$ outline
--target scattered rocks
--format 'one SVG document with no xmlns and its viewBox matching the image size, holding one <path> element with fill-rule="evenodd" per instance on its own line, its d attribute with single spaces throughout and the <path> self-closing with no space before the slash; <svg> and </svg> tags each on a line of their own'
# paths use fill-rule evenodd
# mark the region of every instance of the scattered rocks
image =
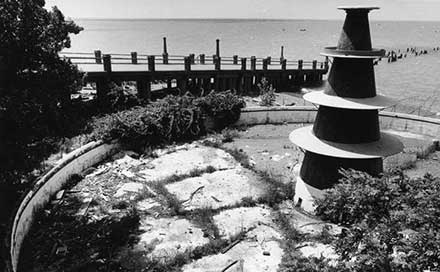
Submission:
<svg viewBox="0 0 440 272">
<path fill-rule="evenodd" d="M 123 184 L 120 188 L 119 188 L 114 196 L 115 197 L 120 197 L 124 195 L 129 192 L 136 193 L 140 191 L 144 188 L 144 185 L 141 183 L 131 182 Z"/>
</svg>

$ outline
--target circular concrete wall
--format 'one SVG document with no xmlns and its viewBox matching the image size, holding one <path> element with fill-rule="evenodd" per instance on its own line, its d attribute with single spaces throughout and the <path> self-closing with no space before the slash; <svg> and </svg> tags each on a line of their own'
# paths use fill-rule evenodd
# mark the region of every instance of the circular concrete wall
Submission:
<svg viewBox="0 0 440 272">
<path fill-rule="evenodd" d="M 53 195 L 60 190 L 73 174 L 79 174 L 89 167 L 99 163 L 119 150 L 120 146 L 116 143 L 110 144 L 106 144 L 102 142 L 92 142 L 72 152 L 59 161 L 55 167 L 37 181 L 31 189 L 26 193 L 14 214 L 9 230 L 6 243 L 8 248 L 7 265 L 8 270 L 12 272 L 17 272 L 20 251 L 24 240 L 32 224 L 34 216 L 45 206 Z M 290 107 L 256 107 L 243 109 L 239 120 L 235 125 L 279 124 L 288 123 L 313 123 L 317 112 L 317 108 L 308 106 L 292 106 Z M 431 118 L 422 117 L 406 114 L 387 112 L 380 112 L 380 119 L 381 128 L 386 129 L 404 130 L 415 133 L 427 135 L 433 137 L 440 135 L 440 120 Z"/>
</svg>

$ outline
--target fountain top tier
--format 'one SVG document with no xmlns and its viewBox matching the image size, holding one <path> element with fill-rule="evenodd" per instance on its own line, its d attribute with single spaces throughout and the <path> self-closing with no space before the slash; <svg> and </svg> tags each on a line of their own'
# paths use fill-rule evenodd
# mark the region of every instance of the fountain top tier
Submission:
<svg viewBox="0 0 440 272">
<path fill-rule="evenodd" d="M 345 20 L 340 38 L 336 47 L 326 47 L 322 55 L 341 58 L 367 58 L 367 59 L 383 57 L 385 54 L 385 50 L 375 49 L 372 48 L 371 41 L 368 14 L 371 10 L 379 8 L 375 7 L 343 6 L 338 8 L 345 10 L 347 14 Z"/>
</svg>

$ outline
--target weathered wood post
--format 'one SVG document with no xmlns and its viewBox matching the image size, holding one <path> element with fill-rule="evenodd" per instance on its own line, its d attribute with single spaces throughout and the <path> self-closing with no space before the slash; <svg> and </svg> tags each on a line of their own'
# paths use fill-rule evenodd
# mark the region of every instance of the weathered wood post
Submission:
<svg viewBox="0 0 440 272">
<path fill-rule="evenodd" d="M 218 39 L 216 39 L 216 56 L 219 57 L 220 57 L 220 40 Z"/>
<path fill-rule="evenodd" d="M 200 64 L 205 64 L 205 54 L 200 54 L 199 58 Z"/>
<path fill-rule="evenodd" d="M 244 70 L 242 71 L 246 70 L 247 62 L 246 64 L 247 60 L 246 58 L 241 58 L 241 70 Z"/>
<path fill-rule="evenodd" d="M 104 70 L 107 74 L 107 75 L 108 76 L 99 78 L 96 82 L 97 96 L 98 101 L 101 106 L 105 106 L 106 104 L 107 98 L 108 100 L 107 94 L 109 90 L 109 84 L 111 79 L 110 75 L 112 71 L 111 62 L 111 55 L 107 54 L 104 54 L 102 58 L 103 62 L 103 66 Z"/>
<path fill-rule="evenodd" d="M 95 56 L 95 60 L 96 64 L 102 64 L 102 54 L 100 50 L 95 50 L 94 53 Z"/>
<path fill-rule="evenodd" d="M 189 54 L 189 56 L 191 64 L 195 64 L 195 54 Z"/>
<path fill-rule="evenodd" d="M 233 55 L 233 63 L 234 65 L 238 64 L 238 55 Z"/>
<path fill-rule="evenodd" d="M 155 56 L 153 55 L 154 56 L 149 56 L 147 57 L 148 63 L 148 70 L 152 72 L 155 71 Z"/>
<path fill-rule="evenodd" d="M 317 69 L 317 60 L 313 60 L 312 65 L 312 69 L 315 70 Z"/>
<path fill-rule="evenodd" d="M 137 56 L 137 52 L 131 52 L 131 60 L 132 64 L 136 64 L 138 63 Z"/>
<path fill-rule="evenodd" d="M 110 73 L 112 72 L 111 61 L 111 56 L 110 54 L 106 54 L 104 55 L 103 56 L 103 63 L 104 71 Z"/>
<path fill-rule="evenodd" d="M 262 66 L 263 71 L 267 71 L 268 67 L 269 60 L 270 59 L 267 58 L 263 59 Z"/>
<path fill-rule="evenodd" d="M 136 81 L 137 92 L 137 96 L 142 99 L 149 100 L 150 100 L 151 96 L 151 82 L 149 79 L 143 78 L 141 79 Z"/>
<path fill-rule="evenodd" d="M 281 46 L 281 50 L 280 63 L 281 64 L 284 59 L 284 46 Z"/>
<path fill-rule="evenodd" d="M 303 68 L 303 60 L 298 60 L 298 70 L 302 70 Z"/>
<path fill-rule="evenodd" d="M 281 61 L 281 69 L 285 71 L 287 66 L 287 60 L 283 58 Z"/>
<path fill-rule="evenodd" d="M 191 71 L 191 65 L 192 61 L 191 56 L 187 56 L 189 57 L 184 57 L 184 66 L 186 72 Z"/>
<path fill-rule="evenodd" d="M 169 92 L 172 88 L 172 81 L 169 77 L 167 80 L 167 89 Z"/>
<path fill-rule="evenodd" d="M 163 60 L 163 64 L 167 64 L 169 63 L 168 60 L 169 55 L 168 57 L 167 46 L 166 37 L 163 37 L 163 55 L 162 53 Z"/>
<path fill-rule="evenodd" d="M 216 56 L 214 60 L 215 68 L 215 70 L 221 70 L 221 58 Z"/>
<path fill-rule="evenodd" d="M 252 71 L 255 71 L 256 69 L 256 58 L 255 56 L 251 56 L 251 67 L 250 67 Z"/>
</svg>

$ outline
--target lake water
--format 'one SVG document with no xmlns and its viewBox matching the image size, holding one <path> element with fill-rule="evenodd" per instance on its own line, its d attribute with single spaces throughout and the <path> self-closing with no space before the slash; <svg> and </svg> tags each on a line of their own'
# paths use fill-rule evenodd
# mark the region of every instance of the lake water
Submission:
<svg viewBox="0 0 440 272">
<path fill-rule="evenodd" d="M 65 51 L 76 52 L 91 52 L 98 49 L 105 53 L 128 53 L 132 51 L 147 54 L 162 54 L 162 37 L 167 37 L 169 55 L 205 54 L 210 55 L 215 54 L 215 39 L 220 38 L 221 56 L 239 55 L 248 57 L 254 55 L 260 57 L 271 56 L 277 59 L 280 55 L 280 46 L 284 46 L 284 56 L 291 60 L 302 59 L 306 60 L 323 59 L 319 54 L 324 46 L 335 46 L 339 37 L 343 21 L 305 20 L 233 20 L 229 19 L 215 20 L 100 20 L 82 19 L 75 22 L 84 27 L 84 31 L 72 38 L 72 47 Z M 440 51 L 433 51 L 434 47 L 440 46 L 440 22 L 388 22 L 370 21 L 373 47 L 405 52 L 407 47 L 416 47 L 420 50 L 428 50 L 429 54 L 416 57 L 412 55 L 393 63 L 381 62 L 375 67 L 378 92 L 397 98 L 405 105 L 409 105 L 416 109 L 420 107 L 435 113 L 440 111 Z"/>
</svg>

